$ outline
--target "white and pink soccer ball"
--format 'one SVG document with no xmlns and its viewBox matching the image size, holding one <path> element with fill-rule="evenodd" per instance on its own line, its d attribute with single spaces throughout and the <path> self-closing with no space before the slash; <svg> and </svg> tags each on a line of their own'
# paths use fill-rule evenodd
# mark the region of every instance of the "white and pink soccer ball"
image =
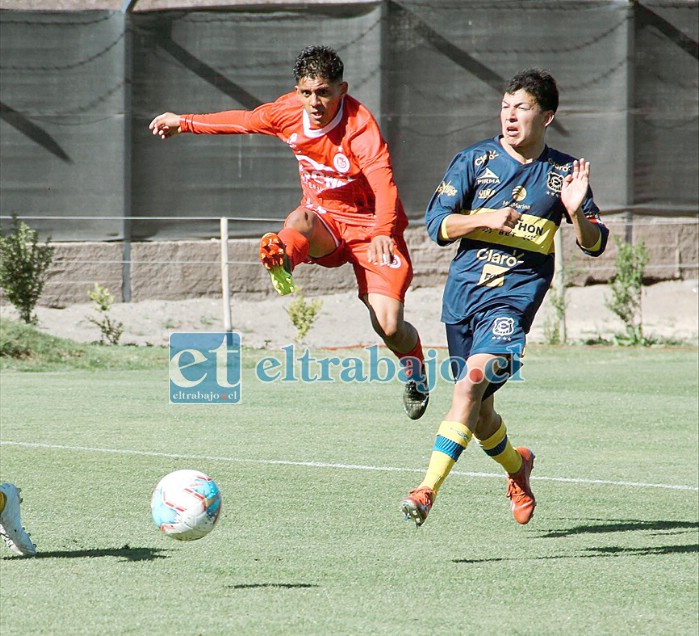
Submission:
<svg viewBox="0 0 699 636">
<path fill-rule="evenodd" d="M 221 494 L 218 487 L 211 477 L 197 470 L 184 469 L 172 472 L 161 479 L 153 491 L 151 502 L 151 513 L 156 526 L 165 534 L 177 540 L 188 541 L 199 539 L 207 535 L 214 527 L 220 514 L 222 505 Z"/>
</svg>

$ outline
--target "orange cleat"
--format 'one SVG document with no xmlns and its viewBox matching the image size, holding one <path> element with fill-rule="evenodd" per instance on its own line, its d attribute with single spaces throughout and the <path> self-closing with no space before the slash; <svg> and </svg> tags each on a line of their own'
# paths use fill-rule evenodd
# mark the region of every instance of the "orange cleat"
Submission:
<svg viewBox="0 0 699 636">
<path fill-rule="evenodd" d="M 520 447 L 516 449 L 522 457 L 523 463 L 519 471 L 513 475 L 508 474 L 507 477 L 508 484 L 507 489 L 507 496 L 511 501 L 511 507 L 512 513 L 516 521 L 521 524 L 527 524 L 532 518 L 536 504 L 535 498 L 530 487 L 530 475 L 534 465 L 534 455 L 528 448 Z"/>
<path fill-rule="evenodd" d="M 285 247 L 279 236 L 275 233 L 267 233 L 261 238 L 259 256 L 264 267 L 269 270 L 274 267 L 283 266 L 285 254 Z"/>
<path fill-rule="evenodd" d="M 436 494 L 431 488 L 425 487 L 420 487 L 410 491 L 409 495 L 401 501 L 401 510 L 405 516 L 406 521 L 413 520 L 419 528 L 425 521 L 432 507 Z"/>
<path fill-rule="evenodd" d="M 263 266 L 267 269 L 275 289 L 280 295 L 286 295 L 295 291 L 295 286 L 291 272 L 291 265 L 285 251 L 285 247 L 279 236 L 275 233 L 267 233 L 261 239 L 260 243 L 259 256 Z"/>
</svg>

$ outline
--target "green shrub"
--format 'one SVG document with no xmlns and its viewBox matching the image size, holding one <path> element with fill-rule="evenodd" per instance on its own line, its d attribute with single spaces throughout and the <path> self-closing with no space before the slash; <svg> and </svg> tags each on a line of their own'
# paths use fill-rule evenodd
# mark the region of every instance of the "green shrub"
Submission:
<svg viewBox="0 0 699 636">
<path fill-rule="evenodd" d="M 114 302 L 114 298 L 107 288 L 103 287 L 99 283 L 95 283 L 93 290 L 88 291 L 88 295 L 97 305 L 97 311 L 101 314 L 101 318 L 96 318 L 88 315 L 87 319 L 101 330 L 101 336 L 100 343 L 103 344 L 107 343 L 117 345 L 124 329 L 123 323 L 114 320 L 109 316 L 109 311 Z"/>
<path fill-rule="evenodd" d="M 544 337 L 546 344 L 553 345 L 559 345 L 564 343 L 566 339 L 565 336 L 564 324 L 568 302 L 566 295 L 566 287 L 559 288 L 553 285 L 549 291 L 549 301 L 553 311 L 553 315 L 546 318 L 544 325 Z"/>
<path fill-rule="evenodd" d="M 609 309 L 624 322 L 626 330 L 625 337 L 616 339 L 619 344 L 639 345 L 649 343 L 643 336 L 642 313 L 642 298 L 644 271 L 649 259 L 649 254 L 642 240 L 636 245 L 629 244 L 615 235 L 614 239 L 617 247 L 617 254 L 615 262 L 616 270 L 616 275 L 610 286 L 612 297 L 605 299 L 605 306 Z"/>
<path fill-rule="evenodd" d="M 35 324 L 38 318 L 32 313 L 43 291 L 53 257 L 55 248 L 49 245 L 50 236 L 44 245 L 39 245 L 37 232 L 13 216 L 13 230 L 6 235 L 0 230 L 0 283 L 9 301 L 18 311 L 21 320 L 28 324 Z"/>
<path fill-rule="evenodd" d="M 304 339 L 318 315 L 322 306 L 322 301 L 317 299 L 307 302 L 304 296 L 300 294 L 300 289 L 298 289 L 295 299 L 289 303 L 286 311 L 297 331 L 296 340 L 300 342 Z"/>
<path fill-rule="evenodd" d="M 26 359 L 31 357 L 32 351 L 27 343 L 18 338 L 14 330 L 10 330 L 6 328 L 6 321 L 0 322 L 0 358 L 17 359 Z"/>
</svg>

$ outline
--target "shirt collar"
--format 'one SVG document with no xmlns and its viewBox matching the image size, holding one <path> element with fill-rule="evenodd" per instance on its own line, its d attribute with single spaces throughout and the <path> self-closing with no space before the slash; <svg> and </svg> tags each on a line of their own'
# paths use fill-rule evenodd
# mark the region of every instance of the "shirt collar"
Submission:
<svg viewBox="0 0 699 636">
<path fill-rule="evenodd" d="M 303 120 L 304 134 L 310 138 L 317 138 L 325 135 L 338 125 L 342 118 L 344 105 L 344 97 L 343 97 L 335 117 L 325 126 L 321 128 L 311 128 L 310 119 L 307 112 L 303 109 Z"/>
</svg>

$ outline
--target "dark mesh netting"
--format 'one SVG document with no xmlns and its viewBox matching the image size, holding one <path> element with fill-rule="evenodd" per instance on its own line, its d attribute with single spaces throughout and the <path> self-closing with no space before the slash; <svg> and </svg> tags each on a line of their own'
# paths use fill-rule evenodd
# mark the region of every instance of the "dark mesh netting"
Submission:
<svg viewBox="0 0 699 636">
<path fill-rule="evenodd" d="M 58 217 L 30 223 L 56 240 L 163 239 L 202 238 L 217 235 L 219 216 L 233 217 L 232 236 L 255 236 L 276 226 L 301 199 L 296 160 L 282 141 L 264 136 L 185 136 L 161 142 L 146 129 L 151 118 L 164 111 L 202 112 L 255 107 L 293 88 L 292 65 L 298 50 L 310 43 L 335 46 L 344 60 L 350 92 L 374 112 L 390 145 L 399 190 L 409 216 L 417 222 L 452 156 L 461 149 L 498 132 L 500 102 L 505 81 L 523 67 L 540 66 L 552 70 L 561 90 L 561 106 L 547 138 L 551 146 L 592 161 L 594 195 L 603 210 L 670 215 L 696 215 L 698 193 L 698 131 L 697 2 L 527 1 L 402 0 L 350 5 L 314 5 L 198 11 L 165 11 L 125 14 L 112 12 L 0 12 L 0 177 L 0 214 Z"/>
</svg>

